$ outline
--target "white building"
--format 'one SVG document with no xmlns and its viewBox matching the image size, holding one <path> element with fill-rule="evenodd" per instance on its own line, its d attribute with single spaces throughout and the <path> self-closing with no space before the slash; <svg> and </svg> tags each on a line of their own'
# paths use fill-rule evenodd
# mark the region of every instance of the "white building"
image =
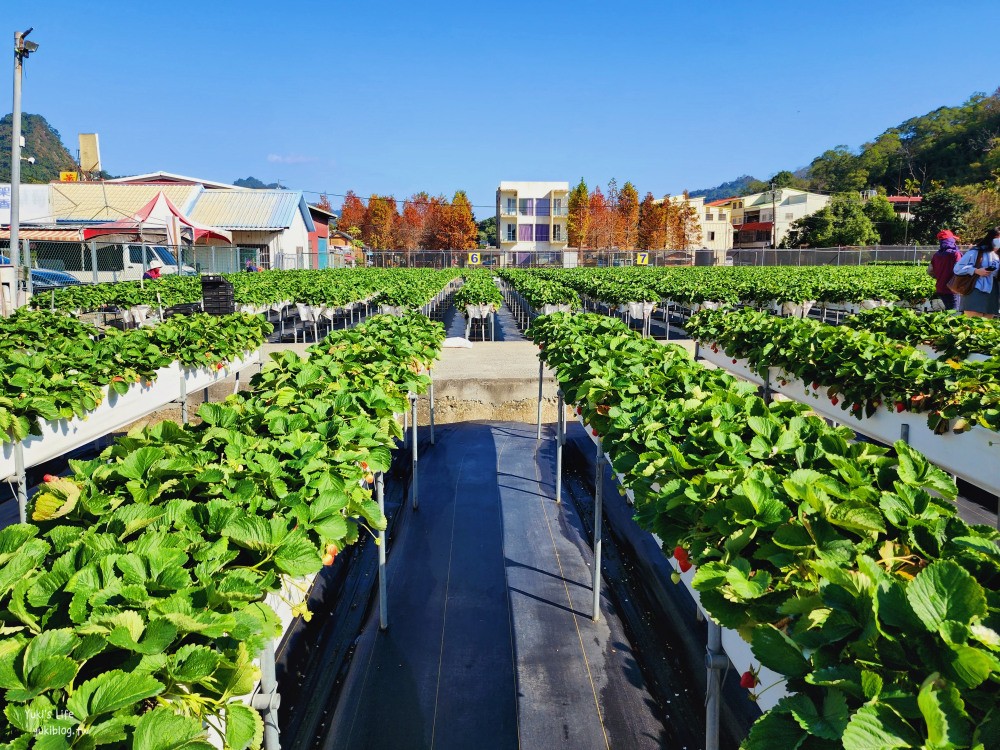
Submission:
<svg viewBox="0 0 1000 750">
<path fill-rule="evenodd" d="M 498 241 L 501 249 L 515 253 L 515 263 L 522 263 L 525 253 L 563 252 L 567 246 L 568 240 L 567 228 L 569 188 L 568 182 L 502 181 L 497 191 L 497 215 Z"/>
<path fill-rule="evenodd" d="M 730 211 L 733 236 L 732 248 L 755 248 L 776 247 L 783 241 L 794 221 L 818 211 L 830 204 L 830 196 L 786 187 L 760 193 L 712 202 L 716 206 Z"/>
</svg>

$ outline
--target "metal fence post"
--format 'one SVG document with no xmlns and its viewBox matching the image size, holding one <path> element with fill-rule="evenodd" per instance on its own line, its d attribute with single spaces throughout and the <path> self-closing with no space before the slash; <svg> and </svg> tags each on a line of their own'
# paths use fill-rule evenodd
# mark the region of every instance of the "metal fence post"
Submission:
<svg viewBox="0 0 1000 750">
<path fill-rule="evenodd" d="M 706 660 L 707 673 L 706 694 L 706 740 L 705 744 L 706 750 L 718 750 L 720 738 L 720 728 L 721 670 L 727 665 L 728 659 L 722 651 L 721 627 L 710 618 L 707 618 L 707 637 Z"/>
<path fill-rule="evenodd" d="M 97 255 L 96 240 L 91 240 L 90 244 L 90 248 L 92 267 L 92 280 L 94 284 L 98 283 L 98 268 Z"/>
<path fill-rule="evenodd" d="M 14 449 L 16 488 L 16 492 L 18 507 L 19 523 L 27 523 L 26 509 L 27 503 L 27 484 L 26 469 L 23 450 L 23 444 L 20 442 L 14 444 Z"/>
<path fill-rule="evenodd" d="M 259 693 L 252 698 L 251 703 L 253 708 L 262 712 L 264 720 L 264 746 L 266 750 L 280 750 L 280 745 L 278 721 L 278 709 L 280 705 L 280 695 L 277 691 L 278 687 L 276 677 L 274 640 L 270 639 L 265 645 L 261 652 L 259 661 L 261 677 Z"/>
<path fill-rule="evenodd" d="M 541 435 L 542 409 L 543 387 L 543 378 L 544 364 L 540 358 L 539 360 L 538 400 L 537 409 L 537 429 L 536 440 L 541 440 Z"/>
<path fill-rule="evenodd" d="M 26 287 L 27 297 L 30 298 L 33 294 L 33 285 L 31 271 L 32 265 L 30 241 L 31 240 L 25 239 L 21 241 L 23 250 L 21 256 L 24 261 L 24 267 L 26 270 Z"/>
</svg>

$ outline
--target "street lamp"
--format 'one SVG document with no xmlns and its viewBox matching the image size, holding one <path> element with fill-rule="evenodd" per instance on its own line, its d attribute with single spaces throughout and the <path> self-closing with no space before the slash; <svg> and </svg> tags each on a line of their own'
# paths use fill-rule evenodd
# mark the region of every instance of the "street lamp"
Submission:
<svg viewBox="0 0 1000 750">
<path fill-rule="evenodd" d="M 15 32 L 15 62 L 14 66 L 11 162 L 11 203 L 10 248 L 11 261 L 18 276 L 14 297 L 14 308 L 19 307 L 21 303 L 20 280 L 19 213 L 19 198 L 21 150 L 21 85 L 23 61 L 32 53 L 38 50 L 39 44 L 26 40 L 34 27 L 30 27 L 26 32 Z M 29 159 L 29 163 L 33 163 L 33 159 Z"/>
</svg>

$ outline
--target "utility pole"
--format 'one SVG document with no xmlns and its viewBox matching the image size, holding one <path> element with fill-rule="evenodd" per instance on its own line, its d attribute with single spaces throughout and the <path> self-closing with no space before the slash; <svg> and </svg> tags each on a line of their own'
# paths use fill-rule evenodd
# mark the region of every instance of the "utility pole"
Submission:
<svg viewBox="0 0 1000 750">
<path fill-rule="evenodd" d="M 16 309 L 22 305 L 21 284 L 21 266 L 19 240 L 19 203 L 21 144 L 21 87 L 23 60 L 38 48 L 37 43 L 25 41 L 33 27 L 24 32 L 15 32 L 15 62 L 14 66 L 11 163 L 11 213 L 10 236 L 10 257 L 17 279 L 13 302 Z"/>
<path fill-rule="evenodd" d="M 772 199 L 772 241 L 771 245 L 772 249 L 775 249 L 777 244 L 777 226 L 776 204 L 775 185 L 773 181 L 770 184 Z"/>
</svg>

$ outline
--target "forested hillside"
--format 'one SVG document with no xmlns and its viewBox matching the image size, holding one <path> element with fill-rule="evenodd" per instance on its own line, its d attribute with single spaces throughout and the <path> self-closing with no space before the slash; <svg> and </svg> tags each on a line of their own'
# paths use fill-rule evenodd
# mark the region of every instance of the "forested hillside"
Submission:
<svg viewBox="0 0 1000 750">
<path fill-rule="evenodd" d="M 60 171 L 76 171 L 75 160 L 64 145 L 58 132 L 48 124 L 43 116 L 25 113 L 22 117 L 22 134 L 26 140 L 22 152 L 25 157 L 33 157 L 36 162 L 21 161 L 21 183 L 44 183 L 54 180 L 58 180 Z M 11 173 L 12 115 L 8 114 L 0 120 L 0 182 L 10 182 Z"/>
</svg>

